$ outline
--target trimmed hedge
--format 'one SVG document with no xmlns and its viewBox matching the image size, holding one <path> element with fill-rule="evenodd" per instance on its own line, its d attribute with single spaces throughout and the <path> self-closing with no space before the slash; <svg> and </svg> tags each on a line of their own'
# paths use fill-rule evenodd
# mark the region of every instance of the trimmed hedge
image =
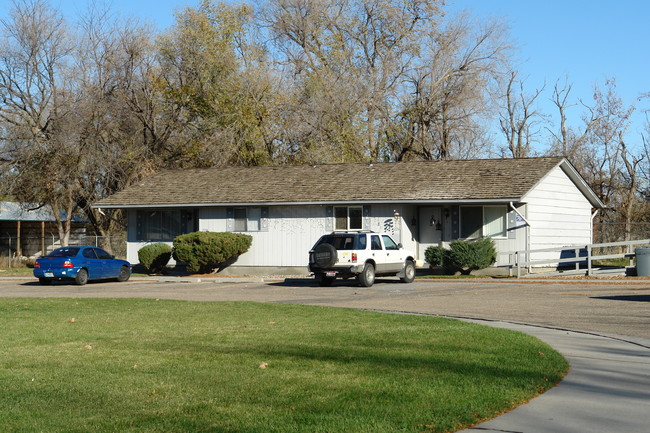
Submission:
<svg viewBox="0 0 650 433">
<path fill-rule="evenodd" d="M 449 252 L 450 251 L 438 246 L 429 246 L 425 251 L 425 261 L 433 266 L 443 266 L 447 258 Z"/>
<path fill-rule="evenodd" d="M 195 232 L 177 236 L 173 241 L 173 256 L 175 260 L 186 264 L 186 268 L 188 272 L 192 272 L 211 273 L 223 263 L 248 251 L 252 243 L 252 237 L 248 235 L 236 233 L 212 232 Z"/>
<path fill-rule="evenodd" d="M 496 250 L 492 238 L 483 238 L 472 242 L 458 240 L 450 242 L 450 249 L 449 258 L 451 263 L 461 269 L 461 272 L 468 274 L 473 270 L 483 269 L 488 267 L 496 262 Z"/>
<path fill-rule="evenodd" d="M 150 273 L 162 273 L 172 256 L 172 248 L 168 244 L 162 243 L 153 243 L 145 246 L 138 251 L 138 256 L 140 264 Z"/>
<path fill-rule="evenodd" d="M 473 270 L 483 269 L 492 266 L 496 261 L 496 250 L 494 242 L 491 238 L 483 238 L 472 242 L 460 240 L 451 241 L 449 250 L 439 247 L 431 246 L 425 252 L 425 260 L 433 266 L 440 266 L 444 267 L 446 272 L 451 273 L 459 271 L 465 274 L 469 274 Z"/>
</svg>

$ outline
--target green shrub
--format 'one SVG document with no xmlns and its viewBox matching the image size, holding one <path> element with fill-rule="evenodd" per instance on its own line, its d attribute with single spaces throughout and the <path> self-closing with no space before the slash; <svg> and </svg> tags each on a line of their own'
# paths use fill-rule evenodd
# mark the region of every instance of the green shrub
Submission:
<svg viewBox="0 0 650 433">
<path fill-rule="evenodd" d="M 447 258 L 449 251 L 442 247 L 436 246 L 429 246 L 425 251 L 425 261 L 432 266 L 443 266 Z"/>
<path fill-rule="evenodd" d="M 473 270 L 483 269 L 493 265 L 496 261 L 496 249 L 492 238 L 483 238 L 472 242 L 458 240 L 450 242 L 449 260 L 452 265 L 459 268 L 462 272 L 468 274 Z"/>
<path fill-rule="evenodd" d="M 235 233 L 197 232 L 181 235 L 176 237 L 173 242 L 173 255 L 174 259 L 187 265 L 188 272 L 196 272 L 209 273 L 228 260 L 244 253 L 250 248 L 252 241 L 252 237 L 248 235 Z"/>
<path fill-rule="evenodd" d="M 150 273 L 160 273 L 164 270 L 170 259 L 172 254 L 172 249 L 168 244 L 162 243 L 153 243 L 145 246 L 138 251 L 138 256 L 140 264 Z"/>
</svg>

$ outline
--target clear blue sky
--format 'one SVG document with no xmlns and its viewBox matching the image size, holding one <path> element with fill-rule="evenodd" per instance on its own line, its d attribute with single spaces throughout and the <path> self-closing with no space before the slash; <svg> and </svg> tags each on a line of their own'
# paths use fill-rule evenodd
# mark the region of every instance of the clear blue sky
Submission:
<svg viewBox="0 0 650 433">
<path fill-rule="evenodd" d="M 519 0 L 447 0 L 448 10 L 453 11 L 468 9 L 479 17 L 503 17 L 510 27 L 513 43 L 520 48 L 517 53 L 521 75 L 527 77 L 526 85 L 532 91 L 546 82 L 546 92 L 540 99 L 540 111 L 555 115 L 549 99 L 555 81 L 566 76 L 573 85 L 573 100 L 580 98 L 587 102 L 591 101 L 593 87 L 595 83 L 603 84 L 606 78 L 616 78 L 618 91 L 627 104 L 634 104 L 638 107 L 634 125 L 628 135 L 629 140 L 638 139 L 643 121 L 642 109 L 650 108 L 650 100 L 640 102 L 636 100 L 640 94 L 650 92 L 650 66 L 648 26 L 650 19 L 650 2 L 646 0 L 539 0 L 535 1 Z M 173 24 L 175 11 L 185 6 L 198 4 L 198 0 L 107 0 L 113 12 L 123 17 L 133 16 L 150 22 L 163 29 Z M 86 9 L 89 0 L 50 0 L 52 5 L 64 11 L 72 19 Z M 0 0 L 0 18 L 6 18 L 11 0 Z M 578 116 L 579 108 L 575 107 L 570 115 Z"/>
</svg>

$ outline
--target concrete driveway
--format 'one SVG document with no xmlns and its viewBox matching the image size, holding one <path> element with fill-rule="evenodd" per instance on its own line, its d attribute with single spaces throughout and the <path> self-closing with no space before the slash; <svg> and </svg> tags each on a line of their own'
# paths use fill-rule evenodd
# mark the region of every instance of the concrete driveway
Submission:
<svg viewBox="0 0 650 433">
<path fill-rule="evenodd" d="M 402 284 L 394 280 L 379 280 L 372 288 L 360 288 L 352 283 L 338 282 L 332 287 L 321 288 L 305 278 L 261 282 L 257 279 L 205 278 L 200 280 L 188 278 L 150 279 L 132 279 L 126 283 L 93 283 L 81 287 L 70 284 L 40 285 L 33 280 L 0 279 L 0 297 L 143 297 L 205 301 L 246 301 L 292 303 L 376 310 L 392 312 L 448 316 L 529 333 L 548 343 L 563 354 L 571 364 L 571 371 L 558 386 L 528 403 L 500 417 L 471 428 L 465 432 L 580 433 L 647 433 L 650 429 L 650 280 L 440 280 Z"/>
</svg>

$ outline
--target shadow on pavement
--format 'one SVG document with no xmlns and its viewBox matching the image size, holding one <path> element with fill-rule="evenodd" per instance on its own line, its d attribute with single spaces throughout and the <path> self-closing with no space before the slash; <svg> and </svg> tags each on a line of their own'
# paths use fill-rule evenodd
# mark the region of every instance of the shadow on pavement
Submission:
<svg viewBox="0 0 650 433">
<path fill-rule="evenodd" d="M 595 297 L 591 297 L 591 299 L 595 299 L 612 300 L 621 301 L 644 302 L 650 302 L 650 295 L 619 295 L 617 296 L 609 296 Z"/>
</svg>

